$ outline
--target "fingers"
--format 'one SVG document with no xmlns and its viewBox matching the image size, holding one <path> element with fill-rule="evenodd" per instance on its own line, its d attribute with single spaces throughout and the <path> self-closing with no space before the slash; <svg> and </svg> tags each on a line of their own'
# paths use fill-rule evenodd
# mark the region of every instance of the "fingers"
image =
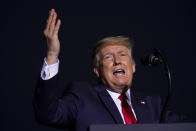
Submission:
<svg viewBox="0 0 196 131">
<path fill-rule="evenodd" d="M 55 26 L 57 16 L 56 12 L 52 10 L 52 19 L 50 24 L 49 27 L 50 32 L 53 33 L 53 30 Z"/>
<path fill-rule="evenodd" d="M 56 35 L 57 35 L 60 27 L 61 21 L 59 18 L 58 20 L 54 29 L 54 30 L 53 34 Z"/>
<path fill-rule="evenodd" d="M 51 25 L 52 17 L 53 19 L 54 9 L 51 9 L 49 13 L 49 16 L 47 20 L 46 29 L 44 30 L 49 30 L 49 26 Z"/>
<path fill-rule="evenodd" d="M 51 9 L 50 13 L 49 14 L 48 21 L 47 19 L 46 27 L 44 31 L 44 33 L 46 36 L 51 35 L 57 35 L 58 33 L 61 22 L 59 19 L 56 23 L 57 15 L 57 14 L 54 9 Z"/>
</svg>

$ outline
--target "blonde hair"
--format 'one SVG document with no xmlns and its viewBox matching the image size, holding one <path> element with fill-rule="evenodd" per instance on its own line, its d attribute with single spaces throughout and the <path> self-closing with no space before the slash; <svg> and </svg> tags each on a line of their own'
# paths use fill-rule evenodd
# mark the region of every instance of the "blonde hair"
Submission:
<svg viewBox="0 0 196 131">
<path fill-rule="evenodd" d="M 131 56 L 133 60 L 134 63 L 134 60 L 132 56 L 132 51 L 134 43 L 134 42 L 132 37 L 116 36 L 112 36 L 110 37 L 106 37 L 96 43 L 93 49 L 92 58 L 92 64 L 93 68 L 99 68 L 100 64 L 100 54 L 99 54 L 101 49 L 103 48 L 103 45 L 110 44 L 116 44 L 123 45 L 129 49 L 130 51 Z"/>
</svg>

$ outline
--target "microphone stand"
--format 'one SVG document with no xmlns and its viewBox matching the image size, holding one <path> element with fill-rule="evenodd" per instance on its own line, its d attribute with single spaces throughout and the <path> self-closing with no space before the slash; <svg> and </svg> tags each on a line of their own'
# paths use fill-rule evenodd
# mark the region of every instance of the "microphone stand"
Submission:
<svg viewBox="0 0 196 131">
<path fill-rule="evenodd" d="M 164 69 L 168 82 L 168 92 L 165 103 L 164 102 L 163 108 L 160 115 L 160 121 L 158 122 L 163 123 L 165 118 L 165 114 L 170 103 L 172 88 L 171 80 L 171 76 L 168 63 L 166 58 L 160 50 L 156 49 L 155 48 L 153 54 L 151 54 L 142 58 L 141 60 L 142 64 L 152 67 L 155 66 L 157 66 L 163 63 L 164 67 Z"/>
<path fill-rule="evenodd" d="M 154 49 L 158 51 L 157 52 L 162 59 L 164 66 L 165 74 L 167 78 L 168 82 L 168 92 L 165 103 L 164 103 L 160 118 L 160 123 L 163 123 L 165 118 L 165 114 L 167 110 L 168 106 L 169 107 L 171 96 L 172 90 L 172 86 L 171 75 L 168 63 L 166 58 L 160 51 L 156 49 Z"/>
</svg>

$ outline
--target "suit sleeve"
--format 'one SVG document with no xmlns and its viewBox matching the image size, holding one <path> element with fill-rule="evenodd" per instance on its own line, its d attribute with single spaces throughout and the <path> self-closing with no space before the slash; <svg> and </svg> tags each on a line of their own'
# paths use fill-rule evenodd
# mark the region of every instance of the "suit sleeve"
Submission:
<svg viewBox="0 0 196 131">
<path fill-rule="evenodd" d="M 72 85 L 71 83 L 64 89 L 67 91 L 62 91 L 64 90 L 59 84 L 59 74 L 48 80 L 42 80 L 41 78 L 38 80 L 34 95 L 33 103 L 36 117 L 39 122 L 47 124 L 54 125 L 62 127 L 67 127 L 73 125 L 76 118 L 78 109 L 79 101 L 79 95 L 71 89 Z"/>
</svg>

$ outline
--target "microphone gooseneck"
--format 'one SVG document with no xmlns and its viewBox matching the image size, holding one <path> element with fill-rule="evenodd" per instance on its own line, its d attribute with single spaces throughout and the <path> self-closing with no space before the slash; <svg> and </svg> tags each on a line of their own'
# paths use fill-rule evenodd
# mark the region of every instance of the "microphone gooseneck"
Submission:
<svg viewBox="0 0 196 131">
<path fill-rule="evenodd" d="M 146 66 L 153 67 L 163 64 L 164 66 L 165 73 L 168 81 L 168 92 L 165 103 L 164 102 L 163 108 L 161 112 L 160 121 L 158 122 L 163 123 L 165 119 L 165 114 L 170 103 L 172 88 L 171 80 L 171 76 L 168 63 L 166 58 L 160 50 L 156 49 L 155 50 L 154 48 L 153 53 L 152 53 L 141 58 L 141 63 Z"/>
</svg>

